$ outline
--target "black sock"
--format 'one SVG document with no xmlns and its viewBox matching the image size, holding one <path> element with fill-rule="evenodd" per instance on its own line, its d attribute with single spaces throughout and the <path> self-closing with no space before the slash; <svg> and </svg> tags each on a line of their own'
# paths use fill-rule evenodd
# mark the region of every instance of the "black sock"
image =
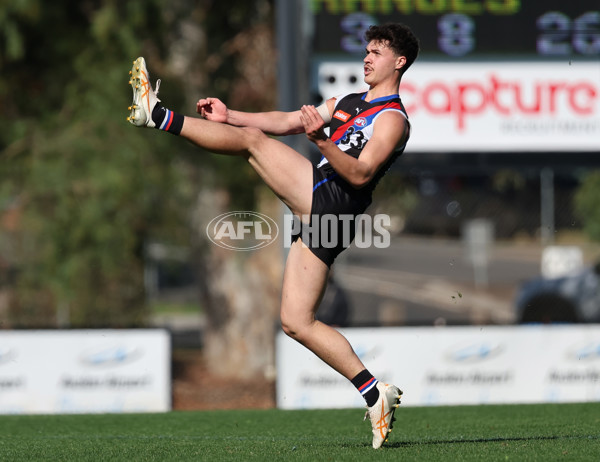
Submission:
<svg viewBox="0 0 600 462">
<path fill-rule="evenodd" d="M 379 391 L 376 386 L 378 382 L 369 371 L 365 369 L 355 376 L 351 381 L 352 383 L 363 396 L 367 404 L 367 406 L 372 407 L 377 401 L 379 397 Z"/>
<path fill-rule="evenodd" d="M 176 135 L 180 135 L 184 120 L 184 116 L 163 107 L 157 102 L 152 112 L 152 119 L 155 124 L 157 129 L 163 130 Z"/>
</svg>

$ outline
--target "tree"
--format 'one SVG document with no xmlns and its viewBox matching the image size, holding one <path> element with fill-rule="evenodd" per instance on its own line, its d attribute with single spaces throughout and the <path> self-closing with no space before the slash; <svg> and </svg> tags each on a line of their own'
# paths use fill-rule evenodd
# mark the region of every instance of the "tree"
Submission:
<svg viewBox="0 0 600 462">
<path fill-rule="evenodd" d="M 108 327 L 145 326 L 147 312 L 143 267 L 146 244 L 156 241 L 194 246 L 210 324 L 206 348 L 213 367 L 223 373 L 249 375 L 260 372 L 273 363 L 273 338 L 282 260 L 277 247 L 252 255 L 226 252 L 207 245 L 202 236 L 208 220 L 221 211 L 233 208 L 252 209 L 259 204 L 277 214 L 281 212 L 274 196 L 264 190 L 254 173 L 241 159 L 204 155 L 187 143 L 162 133 L 132 128 L 125 120 L 132 91 L 127 87 L 127 72 L 135 56 L 146 55 L 152 74 L 163 79 L 161 94 L 172 109 L 189 114 L 200 95 L 216 95 L 237 108 L 249 110 L 273 109 L 275 96 L 275 65 L 272 32 L 272 1 L 264 0 L 222 2 L 181 0 L 165 4 L 156 0 L 119 2 L 112 0 L 43 2 L 39 0 L 23 0 L 4 7 L 0 15 L 0 67 L 0 123 L 0 202 L 4 207 L 0 264 L 0 280 L 10 297 L 1 321 L 4 327 Z"/>
<path fill-rule="evenodd" d="M 280 248 L 275 244 L 254 253 L 234 252 L 211 245 L 207 246 L 204 238 L 206 226 L 211 219 L 223 212 L 234 210 L 259 210 L 272 217 L 280 216 L 282 208 L 275 196 L 263 186 L 258 177 L 242 159 L 226 156 L 203 156 L 217 175 L 202 176 L 204 187 L 200 192 L 193 220 L 198 230 L 196 247 L 202 250 L 203 258 L 197 260 L 208 323 L 204 337 L 205 359 L 211 370 L 222 375 L 248 377 L 269 372 L 274 364 L 274 338 L 276 327 L 283 259 Z M 193 95 L 187 103 L 188 107 L 194 107 L 199 95 L 216 95 L 231 106 L 244 110 L 271 110 L 275 108 L 276 65 L 272 23 L 273 19 L 272 2 L 263 0 L 214 3 L 209 19 L 192 22 L 184 21 L 186 33 L 179 36 L 172 44 L 171 61 L 176 59 L 181 63 L 180 72 L 184 75 L 205 75 L 189 82 L 186 94 Z M 204 5 L 187 11 L 190 17 L 201 18 L 206 11 Z M 189 47 L 189 36 L 198 38 L 194 50 L 181 56 L 178 51 Z M 201 156 L 195 148 L 189 155 Z"/>
<path fill-rule="evenodd" d="M 1 135 L 2 159 L 0 170 L 2 200 L 6 207 L 17 207 L 21 212 L 20 225 L 11 233 L 12 265 L 16 271 L 7 324 L 18 327 L 47 327 L 62 324 L 75 327 L 124 326 L 144 326 L 146 309 L 143 286 L 144 245 L 151 239 L 184 235 L 185 173 L 169 151 L 165 140 L 132 131 L 125 122 L 127 99 L 127 72 L 131 57 L 140 52 L 133 36 L 147 36 L 147 27 L 159 12 L 157 3 L 104 1 L 97 4 L 65 1 L 62 6 L 34 1 L 17 3 L 3 18 L 11 33 L 10 40 L 5 40 L 1 57 L 3 69 L 0 98 L 4 130 Z"/>
</svg>

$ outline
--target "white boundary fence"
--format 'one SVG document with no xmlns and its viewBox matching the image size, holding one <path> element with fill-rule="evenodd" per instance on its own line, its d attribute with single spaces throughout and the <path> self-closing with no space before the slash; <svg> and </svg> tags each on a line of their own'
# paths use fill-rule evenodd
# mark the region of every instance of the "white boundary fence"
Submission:
<svg viewBox="0 0 600 462">
<path fill-rule="evenodd" d="M 413 328 L 351 328 L 342 330 L 369 370 L 380 380 L 394 383 L 404 390 L 402 403 L 406 406 L 600 401 L 600 325 L 571 325 L 541 326 L 526 326 L 417 327 Z M 322 361 L 281 333 L 277 339 L 277 406 L 282 409 L 364 407 L 364 401 L 348 381 L 328 368 Z"/>
<path fill-rule="evenodd" d="M 163 412 L 171 409 L 171 385 L 170 366 L 171 356 L 170 335 L 166 330 L 151 329 L 145 330 L 4 331 L 0 332 L 0 414 L 21 414 L 139 412 Z"/>
</svg>

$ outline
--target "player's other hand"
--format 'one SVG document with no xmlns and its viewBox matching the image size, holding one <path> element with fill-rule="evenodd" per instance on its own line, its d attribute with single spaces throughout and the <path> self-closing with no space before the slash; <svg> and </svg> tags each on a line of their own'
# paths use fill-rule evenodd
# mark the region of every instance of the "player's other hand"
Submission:
<svg viewBox="0 0 600 462">
<path fill-rule="evenodd" d="M 327 137 L 324 131 L 325 122 L 314 106 L 310 105 L 304 105 L 301 109 L 300 119 L 303 124 L 306 135 L 310 141 L 315 142 L 325 140 Z"/>
<path fill-rule="evenodd" d="M 197 106 L 196 111 L 204 118 L 216 122 L 225 123 L 227 120 L 227 108 L 225 104 L 217 98 L 208 97 L 210 98 L 201 99 L 197 102 Z"/>
</svg>

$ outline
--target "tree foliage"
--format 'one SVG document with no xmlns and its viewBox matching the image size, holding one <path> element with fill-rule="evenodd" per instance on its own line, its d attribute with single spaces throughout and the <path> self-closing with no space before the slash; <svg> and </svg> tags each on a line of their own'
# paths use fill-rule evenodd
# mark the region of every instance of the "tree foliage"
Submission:
<svg viewBox="0 0 600 462">
<path fill-rule="evenodd" d="M 598 204 L 600 204 L 600 171 L 593 171 L 585 176 L 575 196 L 575 208 L 577 213 L 582 219 L 584 232 L 594 241 L 600 242 L 600 208 Z"/>
<path fill-rule="evenodd" d="M 154 239 L 187 240 L 186 205 L 190 202 L 190 177 L 167 140 L 156 133 L 142 133 L 126 123 L 127 105 L 131 99 L 127 75 L 132 61 L 146 45 L 160 53 L 161 41 L 155 39 L 166 34 L 159 1 L 71 1 L 49 2 L 23 0 L 3 10 L 0 19 L 4 33 L 0 46 L 0 98 L 2 130 L 0 134 L 0 194 L 5 215 L 14 210 L 19 216 L 18 224 L 4 228 L 2 262 L 5 283 L 11 286 L 9 326 L 48 327 L 60 322 L 72 326 L 135 326 L 144 323 L 143 257 L 146 243 Z"/>
</svg>

